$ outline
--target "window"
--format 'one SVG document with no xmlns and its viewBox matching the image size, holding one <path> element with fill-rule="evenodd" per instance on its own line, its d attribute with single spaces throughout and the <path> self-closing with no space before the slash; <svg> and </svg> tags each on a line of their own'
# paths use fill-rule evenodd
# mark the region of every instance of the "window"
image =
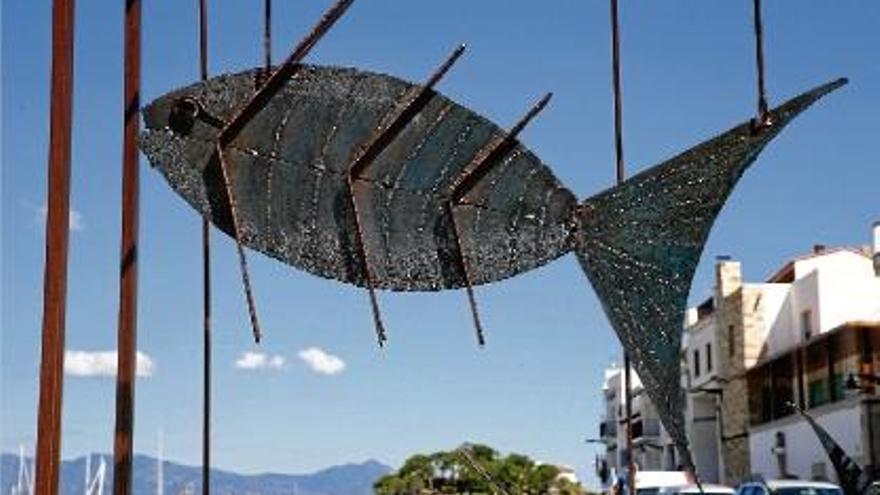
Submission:
<svg viewBox="0 0 880 495">
<path fill-rule="evenodd" d="M 734 325 L 728 325 L 728 335 L 727 333 L 728 340 L 728 349 L 729 357 L 734 357 L 735 353 L 735 329 Z"/>
<path fill-rule="evenodd" d="M 834 386 L 833 379 L 833 343 L 833 337 L 824 341 L 816 342 L 806 348 L 806 376 L 807 390 L 810 409 L 834 401 L 832 390 Z"/>
<path fill-rule="evenodd" d="M 706 363 L 707 372 L 712 372 L 713 366 L 713 362 L 712 347 L 711 342 L 706 344 Z"/>
<path fill-rule="evenodd" d="M 700 358 L 699 351 L 698 349 L 693 351 L 693 366 L 694 378 L 699 377 L 700 373 Z"/>
<path fill-rule="evenodd" d="M 801 321 L 802 337 L 804 341 L 809 340 L 812 336 L 812 325 L 811 310 L 804 310 L 801 314 Z"/>
</svg>

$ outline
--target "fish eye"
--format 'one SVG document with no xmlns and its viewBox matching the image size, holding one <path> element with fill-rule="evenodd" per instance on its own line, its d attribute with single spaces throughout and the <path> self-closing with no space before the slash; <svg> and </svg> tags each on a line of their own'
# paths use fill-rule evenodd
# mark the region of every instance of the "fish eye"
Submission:
<svg viewBox="0 0 880 495">
<path fill-rule="evenodd" d="M 185 136 L 190 133 L 200 112 L 200 107 L 196 101 L 191 98 L 180 98 L 174 102 L 171 108 L 168 119 L 170 128 L 177 133 Z"/>
</svg>

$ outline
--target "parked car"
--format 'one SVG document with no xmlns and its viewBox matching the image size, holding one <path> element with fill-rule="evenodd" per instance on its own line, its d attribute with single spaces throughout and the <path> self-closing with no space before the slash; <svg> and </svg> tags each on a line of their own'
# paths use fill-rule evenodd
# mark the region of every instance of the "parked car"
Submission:
<svg viewBox="0 0 880 495">
<path fill-rule="evenodd" d="M 700 495 L 700 487 L 695 484 L 685 484 L 687 485 L 665 487 L 658 490 L 658 495 Z M 708 495 L 734 495 L 736 491 L 732 488 L 725 485 L 702 483 L 703 494 Z"/>
<path fill-rule="evenodd" d="M 636 491 L 637 495 L 658 495 L 659 490 L 663 488 L 673 487 L 687 485 L 689 482 L 688 473 L 681 471 L 637 471 L 635 478 Z"/>
<path fill-rule="evenodd" d="M 832 483 L 825 482 L 794 480 L 768 480 L 766 481 L 755 481 L 743 483 L 737 488 L 736 495 L 843 495 L 843 491 L 839 486 Z"/>
</svg>

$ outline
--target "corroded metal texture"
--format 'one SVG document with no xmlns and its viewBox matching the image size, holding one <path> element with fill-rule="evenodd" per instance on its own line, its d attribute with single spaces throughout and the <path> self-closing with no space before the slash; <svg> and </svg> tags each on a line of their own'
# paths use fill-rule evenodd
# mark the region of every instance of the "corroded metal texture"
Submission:
<svg viewBox="0 0 880 495">
<path fill-rule="evenodd" d="M 764 147 L 793 118 L 822 96 L 844 84 L 846 80 L 838 80 L 815 89 L 793 99 L 771 112 L 773 126 L 756 128 L 752 122 L 744 123 L 661 164 L 636 175 L 623 183 L 585 201 L 579 208 L 576 250 L 581 265 L 601 299 L 605 311 L 642 381 L 666 428 L 684 456 L 688 456 L 683 411 L 685 402 L 680 383 L 680 355 L 683 320 L 692 277 L 712 224 L 739 178 Z M 682 460 L 684 465 L 692 465 L 688 457 Z"/>
<path fill-rule="evenodd" d="M 353 213 L 348 200 L 346 173 L 357 153 L 414 85 L 389 76 L 342 68 L 303 66 L 227 146 L 225 154 L 241 220 L 242 241 L 250 247 L 316 275 L 364 286 L 363 271 L 357 255 Z M 376 288 L 399 290 L 436 290 L 463 287 L 466 282 L 458 261 L 452 223 L 446 210 L 447 190 L 485 145 L 506 135 L 499 127 L 436 92 L 420 114 L 380 153 L 362 176 L 364 183 L 358 197 L 368 260 Z M 455 215 L 462 231 L 464 253 L 473 264 L 472 284 L 496 281 L 539 266 L 569 251 L 576 199 L 532 153 L 517 143 L 501 158 L 502 163 L 479 180 Z M 229 120 L 254 93 L 256 70 L 217 78 L 163 96 L 144 110 L 147 129 L 142 135 L 142 148 L 179 194 L 229 235 L 233 230 L 216 160 L 212 160 L 219 122 Z M 172 129 L 168 122 L 172 109 L 185 97 L 196 101 L 205 115 L 194 119 L 186 135 Z"/>
</svg>

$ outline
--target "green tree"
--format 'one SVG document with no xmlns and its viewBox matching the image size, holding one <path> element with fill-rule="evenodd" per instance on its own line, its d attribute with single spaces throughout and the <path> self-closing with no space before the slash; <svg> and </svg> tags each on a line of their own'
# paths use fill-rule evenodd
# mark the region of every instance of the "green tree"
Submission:
<svg viewBox="0 0 880 495">
<path fill-rule="evenodd" d="M 505 492 L 511 495 L 585 495 L 580 485 L 559 476 L 560 470 L 555 466 L 537 463 L 525 455 L 512 453 L 504 457 L 487 445 L 470 444 L 454 450 L 437 452 L 428 455 L 416 454 L 408 458 L 400 469 L 378 480 L 374 485 L 375 495 L 433 495 L 437 494 L 460 495 L 504 495 L 496 492 Z"/>
</svg>

